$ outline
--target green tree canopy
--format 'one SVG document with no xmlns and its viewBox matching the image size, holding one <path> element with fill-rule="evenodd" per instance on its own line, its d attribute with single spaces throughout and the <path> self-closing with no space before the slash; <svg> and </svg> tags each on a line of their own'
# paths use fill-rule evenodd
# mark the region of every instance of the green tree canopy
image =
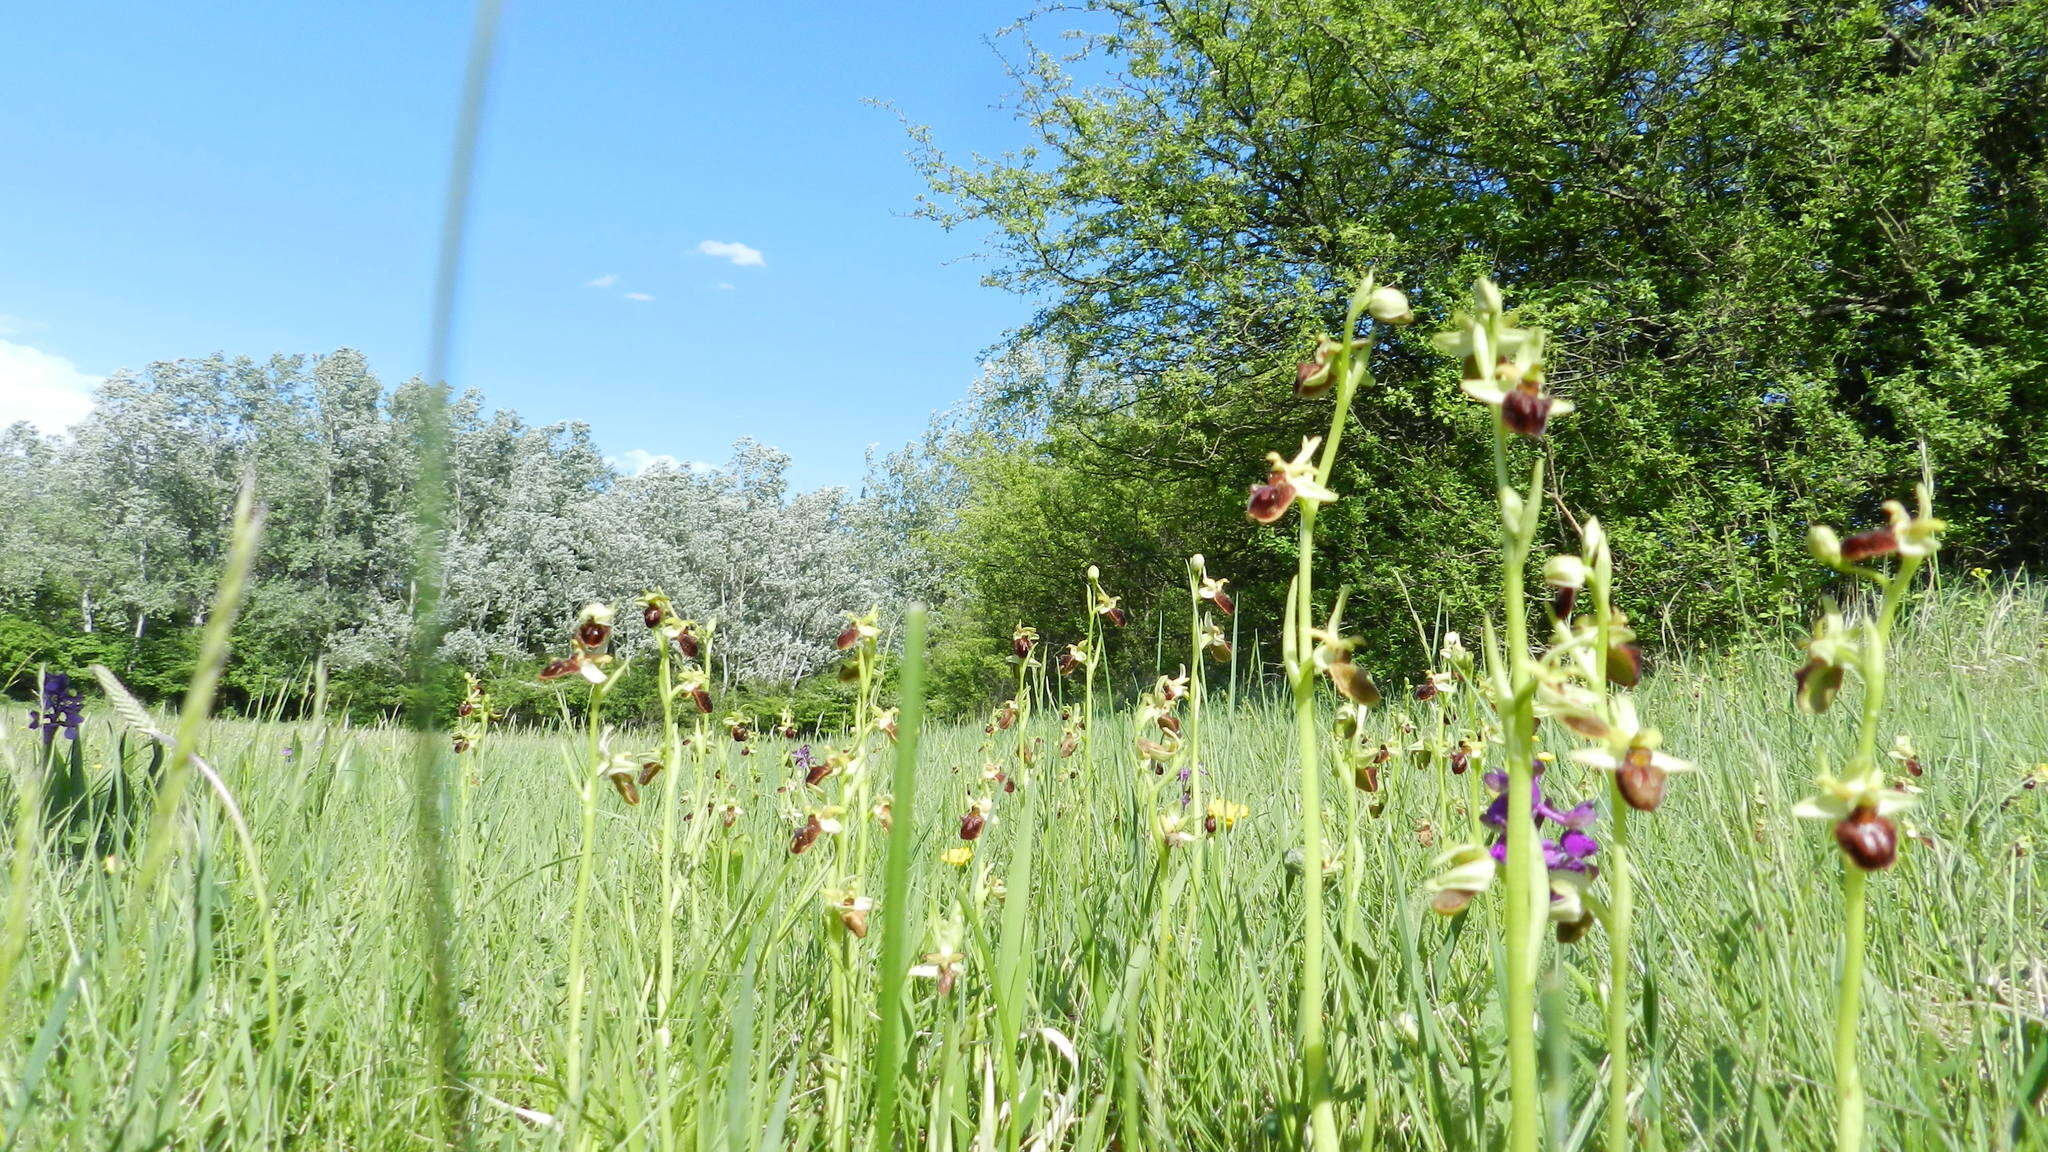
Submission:
<svg viewBox="0 0 2048 1152">
<path fill-rule="evenodd" d="M 1288 385 L 1356 273 L 1370 269 L 1410 291 L 1423 322 L 1376 350 L 1379 384 L 1361 393 L 1319 565 L 1355 587 L 1369 616 L 1409 633 L 1398 575 L 1426 617 L 1438 600 L 1467 613 L 1493 526 L 1482 413 L 1457 394 L 1455 367 L 1427 350 L 1426 337 L 1480 271 L 1501 278 L 1528 321 L 1553 331 L 1553 383 L 1581 412 L 1553 429 L 1562 505 L 1609 524 L 1642 614 L 1709 631 L 1784 602 L 1809 521 L 1868 522 L 1881 499 L 1906 492 L 1927 443 L 1959 553 L 1977 563 L 2039 560 L 2048 519 L 2048 339 L 2031 306 L 2048 282 L 2042 207 L 2048 188 L 2048 3 L 2036 0 L 1917 3 L 1440 3 L 1436 0 L 1097 2 L 1102 25 L 1077 58 L 1036 52 L 1019 72 L 1019 102 L 1038 143 L 1016 154 L 953 164 L 920 132 L 934 220 L 991 227 L 994 282 L 1043 302 L 1013 343 L 1040 349 L 1060 367 L 984 400 L 1024 430 L 998 454 L 951 462 L 969 483 L 956 518 L 963 593 L 988 606 L 987 629 L 1067 620 L 1079 571 L 1091 559 L 1130 565 L 1115 578 L 1139 597 L 1177 587 L 1182 556 L 1199 549 L 1271 610 L 1285 586 L 1276 535 L 1244 521 L 1241 500 L 1268 450 L 1294 450 L 1314 418 Z"/>
</svg>

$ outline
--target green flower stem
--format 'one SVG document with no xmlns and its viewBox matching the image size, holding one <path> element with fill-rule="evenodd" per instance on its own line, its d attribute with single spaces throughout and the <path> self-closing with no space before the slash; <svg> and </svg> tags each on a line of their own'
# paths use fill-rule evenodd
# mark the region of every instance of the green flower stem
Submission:
<svg viewBox="0 0 2048 1152">
<path fill-rule="evenodd" d="M 1091 781 L 1094 773 L 1093 736 L 1095 717 L 1093 706 L 1093 690 L 1096 666 L 1100 658 L 1101 637 L 1098 617 L 1095 611 L 1094 591 L 1092 583 L 1084 595 L 1084 607 L 1086 658 L 1083 669 L 1084 689 L 1081 736 L 1084 770 Z"/>
<path fill-rule="evenodd" d="M 1865 1104 L 1857 1048 L 1866 925 L 1867 873 L 1852 863 L 1846 867 L 1844 882 L 1845 911 L 1842 959 L 1838 992 L 1834 1051 L 1837 1109 L 1836 1152 L 1858 1152 L 1863 1144 Z"/>
<path fill-rule="evenodd" d="M 1611 809 L 1613 818 L 1610 839 L 1606 848 L 1607 868 L 1604 873 L 1609 887 L 1607 926 L 1610 948 L 1605 1022 L 1608 1053 L 1608 1109 L 1606 1119 L 1606 1142 L 1609 1152 L 1622 1152 L 1630 1146 L 1628 1097 L 1631 1089 L 1628 1035 L 1633 1003 L 1629 990 L 1633 899 L 1633 875 L 1628 833 L 1628 805 L 1622 800 L 1616 784 Z"/>
<path fill-rule="evenodd" d="M 1633 917 L 1633 864 L 1628 827 L 1630 808 L 1621 791 L 1618 772 L 1611 781 L 1612 832 L 1605 850 L 1609 896 L 1606 923 L 1609 940 L 1608 994 L 1605 1009 L 1605 1031 L 1608 1050 L 1606 1136 L 1607 1152 L 1624 1152 L 1630 1146 L 1629 1115 L 1631 1073 L 1628 1037 L 1633 1008 L 1629 982 Z M 1590 576 L 1595 602 L 1596 653 L 1593 689 L 1605 705 L 1610 695 L 1605 666 L 1611 647 L 1612 560 L 1605 543 L 1599 547 Z"/>
<path fill-rule="evenodd" d="M 653 634 L 660 652 L 659 681 L 664 731 L 662 759 L 665 771 L 660 848 L 663 899 L 659 930 L 660 946 L 657 1004 L 657 1096 L 668 1092 L 671 1083 L 669 1022 L 674 988 L 675 921 L 678 901 L 674 854 L 677 819 L 677 779 L 680 774 L 680 740 L 675 710 L 670 641 L 659 630 Z M 673 1152 L 675 1133 L 665 1117 L 658 1130 L 662 1152 Z"/>
<path fill-rule="evenodd" d="M 1502 599 L 1510 699 L 1500 702 L 1508 766 L 1506 942 L 1507 986 L 1506 991 L 1511 1103 L 1510 1148 L 1515 1152 L 1535 1152 L 1539 1146 L 1541 1108 L 1535 1028 L 1536 989 L 1547 881 L 1536 841 L 1533 808 L 1533 715 L 1534 673 L 1529 659 L 1525 595 L 1525 566 L 1542 491 L 1542 462 L 1538 462 L 1526 497 L 1520 501 L 1520 524 L 1509 523 L 1511 484 L 1506 456 L 1507 430 L 1501 416 L 1496 415 L 1493 442 L 1495 473 L 1503 511 Z"/>
<path fill-rule="evenodd" d="M 1327 1074 L 1327 1052 L 1323 1026 L 1324 990 L 1323 949 L 1325 932 L 1322 887 L 1322 822 L 1318 749 L 1314 701 L 1315 672 L 1312 640 L 1314 532 L 1318 501 L 1300 500 L 1297 567 L 1290 625 L 1293 637 L 1291 674 L 1293 682 L 1300 773 L 1304 920 L 1300 994 L 1297 1025 L 1302 1054 L 1305 1092 L 1315 1152 L 1335 1152 L 1339 1145 Z M 1327 488 L 1335 464 L 1356 383 L 1352 372 L 1350 341 L 1363 310 L 1363 298 L 1354 298 L 1343 329 L 1344 343 L 1333 364 L 1337 386 L 1330 428 L 1318 462 L 1317 481 Z"/>
<path fill-rule="evenodd" d="M 1858 1037 L 1865 952 L 1867 908 L 1867 873 L 1852 861 L 1844 861 L 1844 921 L 1833 1055 L 1837 1104 L 1836 1152 L 1860 1152 L 1865 1128 L 1865 1100 L 1858 1058 Z M 1921 557 L 1902 557 L 1898 569 L 1885 583 L 1880 607 L 1863 647 L 1861 669 L 1864 687 L 1856 757 L 1849 770 L 1854 774 L 1874 773 L 1879 722 L 1887 688 L 1889 639 L 1897 612 L 1920 564 Z"/>
<path fill-rule="evenodd" d="M 1188 669 L 1188 714 L 1184 755 L 1190 768 L 1188 813 L 1197 824 L 1205 818 L 1200 741 L 1202 703 L 1205 694 L 1202 635 L 1202 610 L 1199 592 L 1199 576 L 1192 563 L 1189 567 L 1190 613 L 1190 651 Z M 1204 867 L 1209 837 L 1203 834 L 1192 844 L 1191 873 L 1186 919 L 1189 954 L 1194 954 L 1199 918 L 1204 901 Z"/>
<path fill-rule="evenodd" d="M 586 1038 L 584 1025 L 585 975 L 585 954 L 588 932 L 588 909 L 592 880 L 597 808 L 596 770 L 600 762 L 600 725 L 603 688 L 593 685 L 588 703 L 587 752 L 578 782 L 581 805 L 581 829 L 569 951 L 568 1023 L 565 1086 L 569 1126 L 578 1124 L 583 1103 Z"/>
<path fill-rule="evenodd" d="M 1324 985 L 1323 958 L 1322 833 L 1319 765 L 1314 711 L 1313 668 L 1306 650 L 1314 513 L 1316 505 L 1308 503 L 1302 509 L 1294 627 L 1301 645 L 1293 673 L 1297 739 L 1301 780 L 1302 893 L 1304 918 L 1298 1028 L 1303 1063 L 1305 1095 L 1309 1108 L 1315 1152 L 1334 1152 L 1338 1147 L 1333 1105 L 1328 1090 L 1323 1019 Z"/>
</svg>

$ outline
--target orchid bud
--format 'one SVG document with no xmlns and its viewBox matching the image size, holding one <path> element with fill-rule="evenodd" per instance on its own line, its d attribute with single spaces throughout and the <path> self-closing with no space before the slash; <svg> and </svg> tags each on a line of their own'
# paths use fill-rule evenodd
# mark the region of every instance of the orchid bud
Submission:
<svg viewBox="0 0 2048 1152">
<path fill-rule="evenodd" d="M 1580 557 L 1568 554 L 1553 555 L 1546 562 L 1543 569 L 1544 580 L 1550 587 L 1562 589 L 1578 589 L 1584 587 L 1588 576 L 1587 566 Z"/>
<path fill-rule="evenodd" d="M 1380 286 L 1373 289 L 1367 302 L 1367 312 L 1377 321 L 1396 326 L 1404 326 L 1412 323 L 1415 318 L 1405 294 L 1398 289 L 1388 286 Z"/>
<path fill-rule="evenodd" d="M 1843 560 L 1843 555 L 1841 542 L 1833 528 L 1822 524 L 1815 524 L 1810 526 L 1808 534 L 1808 550 L 1814 558 L 1824 564 L 1831 566 L 1839 565 Z"/>
<path fill-rule="evenodd" d="M 1488 278 L 1482 277 L 1474 283 L 1471 299 L 1475 311 L 1485 314 L 1498 314 L 1503 310 L 1504 302 L 1497 286 Z"/>
</svg>

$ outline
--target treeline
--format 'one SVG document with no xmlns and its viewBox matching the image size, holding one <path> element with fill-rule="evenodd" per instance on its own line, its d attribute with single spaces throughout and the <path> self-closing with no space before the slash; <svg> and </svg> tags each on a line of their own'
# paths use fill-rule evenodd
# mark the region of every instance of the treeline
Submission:
<svg viewBox="0 0 2048 1152">
<path fill-rule="evenodd" d="M 1271 450 L 1291 455 L 1324 415 L 1292 394 L 1296 366 L 1335 321 L 1354 275 L 1368 269 L 1408 290 L 1421 320 L 1373 351 L 1380 378 L 1360 392 L 1320 538 L 1324 596 L 1343 583 L 1383 662 L 1419 666 L 1418 618 L 1475 631 L 1492 581 L 1493 487 L 1483 412 L 1459 396 L 1456 367 L 1426 347 L 1477 273 L 1500 278 L 1531 323 L 1553 332 L 1551 385 L 1580 411 L 1552 426 L 1569 520 L 1597 514 L 1608 527 L 1645 639 L 1711 639 L 1809 603 L 1813 568 L 1800 554 L 1809 522 L 1872 524 L 1880 500 L 1909 493 L 1927 447 L 1957 564 L 2012 567 L 2041 560 L 2048 533 L 2048 259 L 2042 206 L 2048 198 L 2048 4 L 2040 0 L 1937 0 L 1909 3 L 1440 3 L 1435 0 L 1290 0 L 1282 4 L 1097 2 L 1099 35 L 1022 61 L 1015 100 L 1037 135 L 1028 153 L 955 164 L 918 133 L 936 221 L 990 231 L 991 282 L 1043 301 L 969 405 L 940 422 L 889 476 L 948 571 L 958 669 L 986 675 L 1019 619 L 1056 633 L 1077 625 L 1079 572 L 1098 562 L 1153 642 L 1151 620 L 1181 620 L 1183 562 L 1197 550 L 1243 594 L 1248 626 L 1274 617 L 1285 593 L 1291 541 L 1246 521 L 1243 502 Z"/>
<path fill-rule="evenodd" d="M 0 432 L 0 672 L 25 688 L 25 665 L 45 659 L 78 672 L 91 660 L 113 665 L 144 693 L 165 698 L 182 691 L 222 564 L 236 487 L 251 475 L 266 516 L 261 556 L 225 687 L 230 707 L 304 685 L 318 660 L 330 671 L 330 697 L 362 714 L 395 709 L 404 697 L 401 663 L 412 609 L 420 411 L 436 394 L 417 379 L 388 390 L 354 350 L 324 356 L 177 360 L 107 381 L 89 418 L 67 437 L 42 437 L 24 423 Z M 609 465 L 581 423 L 534 427 L 469 393 L 451 401 L 445 655 L 452 669 L 478 670 L 501 684 L 503 701 L 552 708 L 552 693 L 522 692 L 540 655 L 561 647 L 578 606 L 594 598 L 626 604 L 647 587 L 661 586 L 687 615 L 719 622 L 714 669 L 722 694 L 789 693 L 825 666 L 844 611 L 880 600 L 894 559 L 865 528 L 863 504 L 841 489 L 791 492 L 783 453 L 744 439 L 717 469 L 654 468 L 628 477 Z"/>
</svg>

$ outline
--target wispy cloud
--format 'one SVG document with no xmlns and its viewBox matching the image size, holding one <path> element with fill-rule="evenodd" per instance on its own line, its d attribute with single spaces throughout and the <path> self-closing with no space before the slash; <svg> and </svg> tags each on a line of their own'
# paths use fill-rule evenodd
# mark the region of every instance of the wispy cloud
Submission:
<svg viewBox="0 0 2048 1152">
<path fill-rule="evenodd" d="M 48 326 L 39 322 L 35 322 L 16 315 L 0 313 L 0 337 L 17 336 L 40 330 Z"/>
<path fill-rule="evenodd" d="M 642 292 L 628 292 L 623 294 L 626 300 L 638 302 L 652 302 L 655 298 L 653 295 Z"/>
<path fill-rule="evenodd" d="M 765 258 L 761 251 L 743 243 L 711 240 L 705 240 L 700 243 L 697 250 L 704 255 L 727 260 L 737 267 L 765 266 Z"/>
<path fill-rule="evenodd" d="M 92 393 L 102 380 L 84 373 L 71 360 L 22 344 L 0 340 L 0 410 L 8 423 L 24 419 L 46 434 L 59 434 L 85 418 L 92 408 Z"/>
<path fill-rule="evenodd" d="M 718 291 L 734 291 L 736 286 L 731 283 L 722 281 L 715 284 Z"/>
</svg>

